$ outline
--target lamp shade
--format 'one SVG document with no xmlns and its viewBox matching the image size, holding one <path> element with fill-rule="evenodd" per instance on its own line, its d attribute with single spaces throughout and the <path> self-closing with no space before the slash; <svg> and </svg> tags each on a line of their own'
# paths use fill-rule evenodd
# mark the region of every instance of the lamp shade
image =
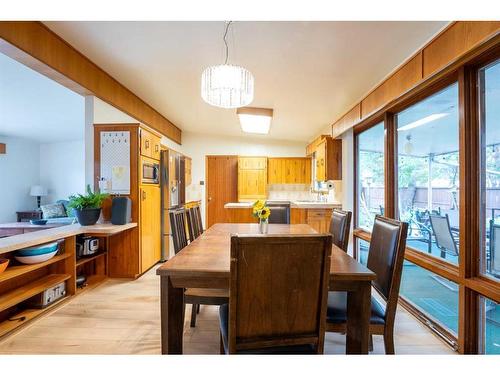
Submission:
<svg viewBox="0 0 500 375">
<path fill-rule="evenodd" d="M 225 64 L 223 65 L 211 66 L 205 69 L 202 75 L 201 94 L 204 101 L 213 106 L 224 108 L 236 108 L 248 105 L 253 101 L 254 93 L 254 79 L 252 74 L 247 70 L 239 66 Z"/>
<path fill-rule="evenodd" d="M 42 196 L 46 196 L 47 194 L 47 189 L 44 187 L 40 185 L 32 185 L 30 191 L 30 195 L 36 197 Z"/>
</svg>

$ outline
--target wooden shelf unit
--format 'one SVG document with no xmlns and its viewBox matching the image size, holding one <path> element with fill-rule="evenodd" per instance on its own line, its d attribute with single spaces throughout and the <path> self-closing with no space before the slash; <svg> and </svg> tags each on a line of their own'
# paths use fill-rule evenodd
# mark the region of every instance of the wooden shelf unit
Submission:
<svg viewBox="0 0 500 375">
<path fill-rule="evenodd" d="M 97 260 L 97 259 L 107 255 L 107 251 L 102 251 L 104 252 L 99 252 L 98 254 L 88 257 L 77 259 L 76 263 L 76 267 L 79 267 L 87 263 L 92 261 Z"/>
<path fill-rule="evenodd" d="M 1 337 L 11 332 L 32 320 L 36 318 L 47 311 L 47 309 L 51 309 L 58 305 L 62 302 L 67 300 L 68 297 L 63 297 L 55 302 L 45 309 L 26 309 L 17 313 L 10 317 L 11 318 L 0 323 L 0 337 Z"/>
<path fill-rule="evenodd" d="M 0 274 L 0 283 L 17 277 L 29 272 L 31 272 L 44 267 L 58 262 L 71 257 L 71 253 L 62 253 L 64 254 L 57 255 L 50 259 L 44 262 L 36 264 L 26 265 L 21 265 L 9 266 L 4 272 Z"/>
<path fill-rule="evenodd" d="M 51 274 L 19 287 L 1 295 L 0 296 L 0 312 L 18 304 L 42 292 L 47 289 L 71 278 L 70 274 Z"/>
<path fill-rule="evenodd" d="M 44 262 L 28 265 L 15 264 L 9 266 L 0 276 L 0 337 L 7 334 L 48 311 L 65 299 L 75 294 L 76 286 L 76 269 L 75 265 L 76 237 L 70 235 L 59 242 L 59 254 Z M 44 308 L 26 308 L 22 303 L 31 298 L 62 282 L 66 282 L 66 296 L 60 300 Z M 15 250 L 1 255 L 13 260 L 15 256 Z"/>
</svg>

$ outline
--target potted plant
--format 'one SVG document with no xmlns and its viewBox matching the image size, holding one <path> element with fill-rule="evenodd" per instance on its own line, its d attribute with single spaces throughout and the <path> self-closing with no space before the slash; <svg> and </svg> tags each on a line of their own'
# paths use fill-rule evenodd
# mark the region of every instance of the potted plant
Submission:
<svg viewBox="0 0 500 375">
<path fill-rule="evenodd" d="M 271 212 L 270 208 L 266 205 L 266 201 L 262 200 L 257 200 L 253 205 L 253 210 L 252 212 L 253 216 L 259 219 L 259 229 L 260 233 L 265 234 L 268 232 L 268 219 L 271 213 Z"/>
<path fill-rule="evenodd" d="M 68 207 L 73 209 L 80 225 L 84 226 L 93 225 L 98 221 L 101 211 L 102 204 L 109 196 L 109 194 L 96 192 L 92 192 L 90 185 L 87 184 L 86 195 L 79 194 L 70 196 L 69 198 L 70 200 Z"/>
</svg>

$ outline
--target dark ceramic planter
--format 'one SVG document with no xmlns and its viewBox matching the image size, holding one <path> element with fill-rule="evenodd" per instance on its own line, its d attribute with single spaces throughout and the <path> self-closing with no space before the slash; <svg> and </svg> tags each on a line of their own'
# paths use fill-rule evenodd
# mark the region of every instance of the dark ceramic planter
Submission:
<svg viewBox="0 0 500 375">
<path fill-rule="evenodd" d="M 75 209 L 74 211 L 80 225 L 84 226 L 95 225 L 98 220 L 100 216 L 101 208 L 87 208 L 81 210 Z"/>
</svg>

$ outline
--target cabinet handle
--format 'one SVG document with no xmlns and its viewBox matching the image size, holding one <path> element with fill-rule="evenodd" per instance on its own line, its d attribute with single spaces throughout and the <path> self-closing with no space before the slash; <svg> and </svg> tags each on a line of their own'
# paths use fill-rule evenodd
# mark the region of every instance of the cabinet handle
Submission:
<svg viewBox="0 0 500 375">
<path fill-rule="evenodd" d="M 155 144 L 155 152 L 159 152 L 159 145 L 157 144 Z"/>
<path fill-rule="evenodd" d="M 149 149 L 149 140 L 147 140 L 146 139 L 145 144 L 146 149 Z"/>
<path fill-rule="evenodd" d="M 324 159 L 321 159 L 321 164 L 323 167 L 324 163 Z"/>
<path fill-rule="evenodd" d="M 141 192 L 142 192 L 142 199 L 143 201 L 146 200 L 146 193 L 143 189 Z"/>
</svg>

